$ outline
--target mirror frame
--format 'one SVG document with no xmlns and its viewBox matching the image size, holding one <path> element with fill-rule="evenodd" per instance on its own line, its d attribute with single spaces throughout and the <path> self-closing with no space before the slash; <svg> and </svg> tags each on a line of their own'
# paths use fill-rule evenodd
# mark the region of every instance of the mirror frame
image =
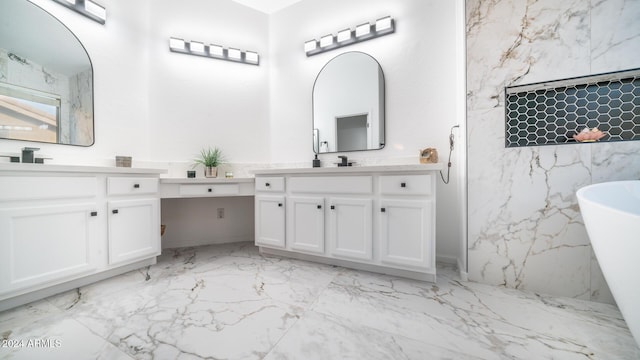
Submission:
<svg viewBox="0 0 640 360">
<path fill-rule="evenodd" d="M 91 71 L 91 119 L 92 123 L 91 136 L 91 143 L 85 144 L 76 144 L 70 143 L 52 142 L 31 140 L 12 138 L 0 137 L 0 140 L 9 140 L 27 142 L 60 145 L 84 147 L 90 147 L 94 145 L 96 141 L 96 132 L 95 109 L 95 72 L 92 60 L 86 48 L 75 33 L 59 19 L 54 15 L 40 6 L 28 0 L 23 0 L 28 4 L 35 7 L 35 9 L 41 11 L 50 17 L 69 32 L 81 47 L 87 57 Z M 12 85 L 27 88 L 21 85 L 6 83 Z M 42 90 L 36 89 L 36 90 L 40 91 Z"/>
<path fill-rule="evenodd" d="M 386 81 L 383 69 L 380 63 L 376 58 L 369 54 L 361 51 L 348 51 L 336 55 L 324 64 L 316 76 L 312 89 L 312 121 L 311 125 L 313 137 L 312 148 L 315 154 L 331 154 L 349 152 L 382 150 L 386 145 L 387 127 L 386 123 L 387 119 L 386 112 L 387 114 L 386 97 Z M 314 96 L 316 88 L 316 84 L 321 73 L 332 61 L 341 56 L 350 53 L 359 53 L 370 57 L 378 66 L 378 67 L 382 82 L 384 86 L 382 93 L 382 99 L 384 103 L 384 111 L 382 115 L 384 120 L 383 129 L 383 136 L 380 148 L 370 149 L 351 150 L 339 151 L 335 151 L 319 152 L 319 133 L 318 129 L 314 127 L 315 123 L 315 105 Z"/>
</svg>

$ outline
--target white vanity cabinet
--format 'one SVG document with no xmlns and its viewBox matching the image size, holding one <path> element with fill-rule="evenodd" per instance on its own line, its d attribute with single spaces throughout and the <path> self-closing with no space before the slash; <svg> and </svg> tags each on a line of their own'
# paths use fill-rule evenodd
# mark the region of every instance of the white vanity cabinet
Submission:
<svg viewBox="0 0 640 360">
<path fill-rule="evenodd" d="M 163 170 L 30 164 L 0 164 L 0 311 L 28 302 L 143 266 L 153 264 L 160 251 L 160 211 L 158 187 L 158 177 Z"/>
<path fill-rule="evenodd" d="M 110 265 L 122 263 L 138 259 L 142 259 L 160 254 L 160 202 L 158 194 L 159 188 L 159 178 L 123 177 L 110 177 L 106 180 L 108 184 L 107 193 L 109 199 L 107 203 L 108 229 L 109 261 Z"/>
<path fill-rule="evenodd" d="M 435 197 L 436 171 L 442 168 L 441 164 L 426 165 L 378 166 L 366 167 L 299 169 L 272 169 L 256 171 L 256 244 L 265 253 L 304 259 L 425 280 L 435 281 Z"/>
<path fill-rule="evenodd" d="M 342 258 L 369 261 L 373 259 L 373 218 L 372 211 L 373 199 L 369 198 L 360 199 L 358 198 L 339 198 L 335 197 L 330 199 L 329 234 L 327 238 L 330 249 L 330 254 L 338 258 Z"/>
<path fill-rule="evenodd" d="M 431 175 L 393 175 L 391 176 L 380 176 L 380 241 L 380 259 L 384 263 L 427 269 L 435 267 L 435 177 Z"/>
<path fill-rule="evenodd" d="M 284 177 L 261 177 L 255 179 L 255 243 L 259 246 L 267 246 L 277 248 L 284 248 L 286 244 L 285 238 L 286 234 L 285 218 L 286 212 L 286 206 L 284 193 L 285 189 L 285 182 Z"/>
<path fill-rule="evenodd" d="M 94 177 L 43 177 L 35 179 L 21 176 L 10 177 L 2 176 L 0 180 L 0 230 L 0 298 L 19 290 L 74 276 L 90 273 L 97 268 L 99 251 L 96 246 L 99 208 L 96 196 L 98 180 Z"/>
<path fill-rule="evenodd" d="M 324 198 L 320 197 L 302 197 L 292 196 L 287 199 L 287 208 L 288 218 L 286 231 L 290 249 L 297 251 L 319 254 L 324 254 L 325 250 L 325 213 Z"/>
<path fill-rule="evenodd" d="M 255 244 L 280 248 L 285 248 L 285 196 L 274 196 L 260 195 L 256 194 L 255 199 L 255 214 L 256 218 L 255 229 Z"/>
</svg>

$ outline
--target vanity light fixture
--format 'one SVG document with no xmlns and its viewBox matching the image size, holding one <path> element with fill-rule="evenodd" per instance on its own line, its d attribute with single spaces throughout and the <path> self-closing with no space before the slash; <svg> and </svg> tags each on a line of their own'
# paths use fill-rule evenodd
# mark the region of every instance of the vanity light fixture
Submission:
<svg viewBox="0 0 640 360">
<path fill-rule="evenodd" d="M 233 48 L 229 48 L 228 50 L 228 54 L 229 58 L 236 60 L 241 60 L 242 56 L 241 50 Z"/>
<path fill-rule="evenodd" d="M 224 54 L 224 50 L 222 46 L 218 45 L 211 44 L 209 47 L 209 49 L 210 55 L 215 56 L 222 57 Z"/>
<path fill-rule="evenodd" d="M 375 29 L 376 32 L 380 32 L 391 28 L 392 26 L 392 20 L 390 16 L 388 16 L 383 18 L 376 20 Z"/>
<path fill-rule="evenodd" d="M 171 38 L 170 39 L 170 49 L 177 51 L 185 51 L 185 42 L 183 39 Z"/>
<path fill-rule="evenodd" d="M 257 64 L 259 60 L 259 55 L 255 52 L 250 51 L 246 51 L 245 54 L 245 61 L 250 63 L 254 63 Z"/>
<path fill-rule="evenodd" d="M 99 23 L 104 25 L 106 22 L 106 9 L 101 5 L 91 0 L 53 0 L 53 1 L 77 12 Z"/>
<path fill-rule="evenodd" d="M 190 45 L 190 51 L 193 52 L 205 54 L 205 48 L 204 43 L 195 41 L 191 41 L 189 45 Z"/>
<path fill-rule="evenodd" d="M 183 39 L 171 37 L 169 40 L 169 47 L 170 51 L 180 53 L 200 56 L 254 65 L 259 65 L 259 53 L 252 51 L 241 51 L 240 49 L 232 48 L 225 48 L 219 45 L 212 44 L 210 45 L 206 45 L 202 42 L 198 41 L 186 41 Z"/>
<path fill-rule="evenodd" d="M 332 34 L 328 34 L 330 35 L 323 36 L 320 40 L 320 46 L 321 48 L 325 48 L 333 44 L 334 43 L 334 39 Z"/>
<path fill-rule="evenodd" d="M 368 40 L 395 32 L 395 22 L 392 17 L 387 16 L 376 20 L 373 24 L 368 22 L 358 25 L 353 29 L 349 28 L 339 31 L 336 36 L 329 34 L 321 37 L 319 41 L 315 39 L 304 42 L 304 49 L 307 56 L 310 56 L 359 42 Z"/>
<path fill-rule="evenodd" d="M 305 52 L 307 52 L 307 53 L 314 50 L 318 47 L 318 43 L 317 40 L 311 40 L 306 42 L 305 41 L 304 49 L 305 47 Z"/>
<path fill-rule="evenodd" d="M 356 26 L 355 32 L 355 36 L 358 38 L 360 38 L 371 33 L 371 26 L 369 23 L 366 23 Z"/>
<path fill-rule="evenodd" d="M 336 37 L 338 43 L 343 43 L 352 39 L 352 36 L 351 29 L 344 29 L 346 30 L 339 31 Z"/>
</svg>

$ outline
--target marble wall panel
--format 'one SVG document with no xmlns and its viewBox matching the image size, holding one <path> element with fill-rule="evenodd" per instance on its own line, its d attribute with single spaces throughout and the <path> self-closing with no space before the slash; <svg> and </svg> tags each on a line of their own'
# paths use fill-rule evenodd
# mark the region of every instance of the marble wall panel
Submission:
<svg viewBox="0 0 640 360">
<path fill-rule="evenodd" d="M 93 109 L 93 78 L 91 68 L 69 78 L 69 104 L 70 102 L 69 121 L 65 127 L 68 131 L 69 138 L 62 142 L 84 145 L 92 145 L 94 138 Z"/>
<path fill-rule="evenodd" d="M 557 295 L 607 302 L 613 301 L 593 254 L 579 211 L 575 190 L 592 182 L 640 178 L 640 142 L 534 147 L 504 149 L 504 87 L 611 71 L 640 67 L 638 57 L 640 42 L 639 2 L 619 1 L 574 0 L 560 2 L 548 0 L 502 0 L 492 1 L 468 0 L 467 5 L 467 42 L 469 221 L 469 276 L 471 280 Z"/>
</svg>

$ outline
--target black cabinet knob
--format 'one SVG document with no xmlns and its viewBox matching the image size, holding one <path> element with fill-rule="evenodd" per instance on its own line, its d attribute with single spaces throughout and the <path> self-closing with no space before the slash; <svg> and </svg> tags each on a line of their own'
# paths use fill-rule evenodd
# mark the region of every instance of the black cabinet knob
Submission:
<svg viewBox="0 0 640 360">
<path fill-rule="evenodd" d="M 335 210 L 335 206 L 333 205 L 331 205 L 330 208 L 331 210 Z"/>
<path fill-rule="evenodd" d="M 282 203 L 278 203 L 278 207 L 282 207 L 284 205 Z"/>
<path fill-rule="evenodd" d="M 322 209 L 322 205 L 317 205 L 317 209 Z"/>
<path fill-rule="evenodd" d="M 119 210 L 115 209 L 113 211 L 112 209 L 112 214 L 118 214 L 119 212 Z"/>
<path fill-rule="evenodd" d="M 90 216 L 95 217 L 98 215 L 97 211 L 92 211 L 90 214 Z"/>
<path fill-rule="evenodd" d="M 400 184 L 402 188 L 406 188 L 406 184 L 407 183 L 403 182 Z"/>
<path fill-rule="evenodd" d="M 212 191 L 211 187 L 210 189 L 209 187 L 208 192 L 211 193 Z"/>
<path fill-rule="evenodd" d="M 265 187 L 270 187 L 271 186 L 270 183 L 265 183 Z"/>
<path fill-rule="evenodd" d="M 140 184 L 134 184 L 134 188 L 138 189 L 139 187 L 140 189 Z"/>
<path fill-rule="evenodd" d="M 381 208 L 381 212 L 384 212 L 382 213 L 386 212 L 386 208 Z"/>
</svg>

